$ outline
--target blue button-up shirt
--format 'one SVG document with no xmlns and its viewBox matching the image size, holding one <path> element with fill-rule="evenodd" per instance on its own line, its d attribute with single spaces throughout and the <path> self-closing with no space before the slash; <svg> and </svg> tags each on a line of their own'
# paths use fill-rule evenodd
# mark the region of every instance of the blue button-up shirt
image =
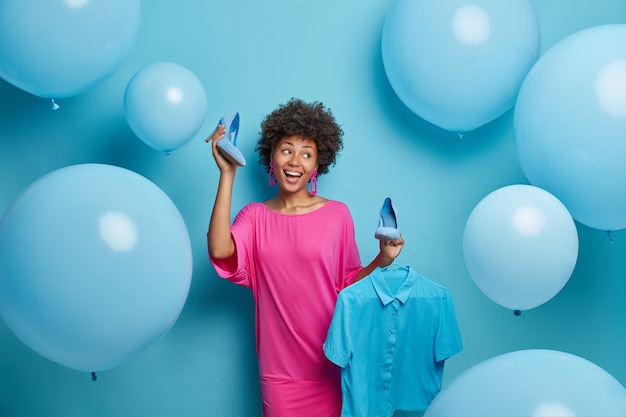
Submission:
<svg viewBox="0 0 626 417">
<path fill-rule="evenodd" d="M 451 294 L 448 289 L 423 277 L 407 266 L 399 269 L 387 270 L 378 268 L 370 275 L 340 292 L 324 346 L 324 351 L 327 358 L 341 367 L 341 378 L 343 398 L 342 417 L 391 417 L 395 410 L 425 410 L 440 390 L 445 360 L 463 349 Z"/>
</svg>

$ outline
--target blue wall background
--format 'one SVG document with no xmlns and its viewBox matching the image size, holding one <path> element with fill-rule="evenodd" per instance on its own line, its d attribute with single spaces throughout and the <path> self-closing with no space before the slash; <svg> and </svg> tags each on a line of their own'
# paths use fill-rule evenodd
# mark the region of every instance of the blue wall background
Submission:
<svg viewBox="0 0 626 417">
<path fill-rule="evenodd" d="M 193 245 L 194 273 L 188 300 L 178 321 L 163 339 L 118 367 L 100 373 L 96 383 L 88 375 L 55 364 L 30 350 L 0 321 L 0 417 L 61 416 L 260 416 L 251 293 L 219 280 L 206 256 L 205 234 L 219 175 L 204 140 L 222 114 L 239 110 L 242 122 L 238 145 L 250 163 L 238 173 L 233 208 L 270 196 L 265 174 L 253 151 L 262 117 L 290 97 L 322 101 L 331 108 L 345 131 L 345 147 L 335 168 L 318 182 L 321 195 L 346 202 L 353 213 L 362 260 L 370 260 L 378 250 L 373 235 L 383 198 L 393 198 L 406 244 L 399 262 L 409 264 L 429 278 L 452 289 L 465 347 L 464 351 L 447 362 L 443 385 L 470 367 L 493 356 L 520 349 L 541 348 L 570 352 L 599 365 L 624 385 L 626 378 L 624 319 L 626 315 L 626 233 L 616 230 L 613 243 L 604 232 L 577 224 L 580 246 L 577 266 L 565 288 L 550 301 L 517 317 L 491 301 L 475 286 L 465 267 L 462 251 L 463 228 L 471 211 L 484 196 L 502 186 L 527 182 L 517 160 L 513 138 L 512 111 L 463 137 L 437 128 L 410 112 L 396 97 L 385 76 L 379 47 L 383 21 L 391 1 L 319 0 L 315 2 L 286 0 L 249 1 L 150 0 L 143 3 L 140 36 L 122 66 L 111 76 L 84 94 L 59 101 L 61 108 L 53 112 L 49 102 L 0 81 L 0 214 L 31 182 L 57 168 L 73 164 L 93 162 L 112 164 L 131 169 L 153 181 L 171 197 L 186 221 Z M 128 127 L 123 113 L 123 94 L 130 77 L 145 65 L 158 61 L 174 61 L 192 70 L 204 84 L 209 101 L 206 125 L 193 141 L 168 156 L 143 144 Z M 541 27 L 541 52 L 573 32 L 595 25 L 626 22 L 626 3 L 622 0 L 533 0 Z"/>
</svg>

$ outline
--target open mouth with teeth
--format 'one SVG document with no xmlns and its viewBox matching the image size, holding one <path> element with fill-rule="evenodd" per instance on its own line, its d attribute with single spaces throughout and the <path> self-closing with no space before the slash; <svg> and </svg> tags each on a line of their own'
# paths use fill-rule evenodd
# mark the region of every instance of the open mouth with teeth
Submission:
<svg viewBox="0 0 626 417">
<path fill-rule="evenodd" d="M 289 171 L 284 171 L 285 175 L 288 177 L 296 178 L 300 178 L 302 175 L 303 174 L 299 172 Z"/>
<path fill-rule="evenodd" d="M 302 176 L 303 176 L 303 173 L 301 172 L 287 170 L 283 170 L 284 175 L 285 179 L 285 182 L 293 185 L 297 184 Z"/>
</svg>

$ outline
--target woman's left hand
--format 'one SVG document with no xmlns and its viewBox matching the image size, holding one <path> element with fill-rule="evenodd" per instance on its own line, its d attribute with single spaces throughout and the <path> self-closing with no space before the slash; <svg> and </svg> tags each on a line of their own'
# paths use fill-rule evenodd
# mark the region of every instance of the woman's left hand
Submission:
<svg viewBox="0 0 626 417">
<path fill-rule="evenodd" d="M 399 255 L 403 247 L 404 243 L 404 240 L 401 236 L 399 239 L 393 240 L 380 240 L 380 249 L 382 257 L 385 262 L 389 262 L 383 266 L 387 266 L 393 262 Z"/>
</svg>

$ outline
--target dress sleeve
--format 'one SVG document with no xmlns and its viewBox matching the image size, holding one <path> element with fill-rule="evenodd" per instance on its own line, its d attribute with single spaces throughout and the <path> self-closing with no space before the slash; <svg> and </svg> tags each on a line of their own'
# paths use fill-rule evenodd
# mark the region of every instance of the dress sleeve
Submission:
<svg viewBox="0 0 626 417">
<path fill-rule="evenodd" d="M 344 205 L 345 211 L 344 229 L 342 235 L 342 246 L 341 251 L 342 255 L 341 264 L 342 262 L 341 269 L 343 271 L 343 275 L 339 280 L 337 288 L 337 292 L 339 292 L 344 288 L 354 283 L 357 276 L 362 267 L 360 256 L 356 241 L 355 231 L 353 219 L 347 206 Z"/>
<path fill-rule="evenodd" d="M 250 267 L 250 263 L 252 259 L 252 248 L 254 224 L 254 211 L 252 205 L 247 205 L 237 214 L 231 227 L 231 234 L 235 243 L 235 253 L 229 257 L 224 259 L 217 259 L 210 257 L 211 262 L 219 276 L 228 280 L 236 284 L 251 288 Z"/>
<path fill-rule="evenodd" d="M 452 296 L 450 292 L 446 291 L 444 296 L 441 301 L 439 319 L 439 323 L 436 336 L 435 345 L 435 358 L 437 362 L 445 360 L 454 355 L 460 352 L 463 348 Z"/>
<path fill-rule="evenodd" d="M 352 355 L 352 340 L 350 330 L 350 317 L 348 305 L 341 292 L 338 297 L 331 322 L 323 348 L 325 355 L 330 361 L 343 368 L 347 366 Z"/>
</svg>

